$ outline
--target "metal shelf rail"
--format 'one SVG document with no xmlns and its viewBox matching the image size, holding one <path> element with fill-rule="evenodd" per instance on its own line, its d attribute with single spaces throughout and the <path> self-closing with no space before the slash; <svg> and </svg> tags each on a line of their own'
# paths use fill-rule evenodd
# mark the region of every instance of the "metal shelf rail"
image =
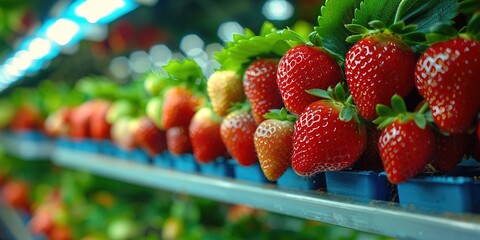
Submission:
<svg viewBox="0 0 480 240">
<path fill-rule="evenodd" d="M 185 173 L 130 161 L 121 160 L 110 157 L 67 149 L 58 148 L 53 151 L 52 160 L 58 165 L 79 170 L 83 170 L 99 175 L 133 183 L 176 192 L 189 194 L 225 202 L 239 204 L 245 204 L 260 209 L 355 229 L 368 232 L 404 239 L 480 239 L 480 216 L 471 214 L 462 215 L 447 213 L 432 213 L 401 207 L 398 204 L 380 201 L 371 201 L 363 199 L 330 194 L 322 192 L 281 189 L 273 185 L 264 185 L 241 181 L 230 178 L 210 177 L 189 173 Z"/>
<path fill-rule="evenodd" d="M 49 160 L 50 157 L 53 150 L 54 145 L 52 141 L 40 140 L 30 139 L 26 139 L 17 134 L 14 134 L 6 132 L 2 132 L 0 135 L 0 142 L 3 148 L 9 153 L 19 158 L 27 160 Z"/>
<path fill-rule="evenodd" d="M 23 240 L 28 240 L 32 239 L 30 234 L 26 227 L 22 222 L 19 216 L 16 211 L 1 201 L 0 202 L 0 239 L 8 239 L 16 240 L 14 239 Z"/>
</svg>

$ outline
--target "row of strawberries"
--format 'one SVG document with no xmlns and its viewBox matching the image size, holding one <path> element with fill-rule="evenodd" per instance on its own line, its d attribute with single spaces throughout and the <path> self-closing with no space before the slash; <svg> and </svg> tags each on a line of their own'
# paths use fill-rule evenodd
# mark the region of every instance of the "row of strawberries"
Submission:
<svg viewBox="0 0 480 240">
<path fill-rule="evenodd" d="M 118 99 L 115 103 L 104 100 L 92 100 L 72 109 L 63 109 L 46 122 L 47 130 L 54 133 L 62 132 L 77 140 L 88 137 L 99 139 L 112 138 L 115 143 L 127 150 L 142 146 L 150 155 L 157 155 L 167 149 L 174 154 L 192 152 L 199 163 L 205 164 L 229 153 L 240 165 L 247 166 L 259 162 L 267 178 L 273 181 L 278 179 L 290 165 L 298 175 L 307 176 L 323 171 L 341 170 L 352 166 L 362 169 L 385 170 L 391 183 L 401 183 L 426 169 L 445 172 L 454 168 L 467 153 L 478 157 L 480 133 L 478 125 L 480 77 L 480 44 L 476 26 L 480 21 L 480 12 L 473 15 L 466 32 L 442 37 L 428 44 L 426 50 L 413 49 L 401 33 L 416 29 L 398 22 L 387 28 L 377 21 L 369 22 L 374 31 L 353 23 L 345 27 L 356 34 L 346 39 L 355 43 L 343 58 L 336 55 L 312 41 L 293 44 L 280 57 L 275 49 L 257 55 L 239 51 L 238 45 L 264 49 L 264 45 L 254 45 L 264 40 L 293 33 L 288 29 L 281 31 L 272 28 L 270 35 L 248 37 L 236 36 L 237 42 L 227 44 L 226 48 L 216 55 L 222 67 L 206 80 L 193 60 L 172 61 L 163 68 L 164 72 L 153 73 L 145 78 L 145 88 L 151 96 L 145 106 Z"/>
</svg>

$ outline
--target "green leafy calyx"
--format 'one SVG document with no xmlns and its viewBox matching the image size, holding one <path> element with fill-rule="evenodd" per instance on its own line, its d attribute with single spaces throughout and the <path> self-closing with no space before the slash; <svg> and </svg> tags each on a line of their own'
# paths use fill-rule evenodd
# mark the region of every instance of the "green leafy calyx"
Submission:
<svg viewBox="0 0 480 240">
<path fill-rule="evenodd" d="M 324 101 L 330 102 L 334 104 L 339 107 L 340 111 L 340 115 L 339 116 L 340 120 L 347 122 L 351 121 L 352 119 L 360 125 L 361 125 L 360 117 L 359 117 L 357 109 L 353 102 L 353 99 L 351 95 L 347 94 L 342 84 L 343 83 L 338 83 L 334 88 L 330 87 L 326 90 L 320 89 L 313 89 L 307 90 L 307 93 L 325 99 Z"/>
<path fill-rule="evenodd" d="M 297 117 L 291 114 L 289 114 L 285 108 L 280 108 L 282 109 L 273 109 L 269 111 L 269 113 L 264 114 L 263 118 L 264 117 L 266 119 L 273 119 L 281 121 L 286 121 L 295 122 L 297 119 Z"/>
<path fill-rule="evenodd" d="M 412 120 L 416 123 L 419 128 L 425 129 L 427 123 L 427 119 L 424 113 L 428 108 L 428 103 L 425 103 L 418 112 L 408 112 L 406 105 L 402 97 L 398 95 L 394 95 L 391 99 L 391 108 L 385 105 L 381 104 L 377 104 L 376 111 L 379 117 L 373 121 L 376 125 L 377 123 L 379 129 L 383 129 L 392 123 L 398 121 L 401 123 L 404 123 Z"/>
</svg>

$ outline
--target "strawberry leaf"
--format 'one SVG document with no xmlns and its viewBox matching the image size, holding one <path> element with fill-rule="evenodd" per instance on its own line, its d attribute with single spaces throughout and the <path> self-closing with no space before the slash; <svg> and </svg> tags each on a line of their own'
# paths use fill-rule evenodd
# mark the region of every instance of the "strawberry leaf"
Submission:
<svg viewBox="0 0 480 240">
<path fill-rule="evenodd" d="M 275 32 L 277 30 L 271 22 L 265 22 L 262 26 L 260 32 L 260 36 L 265 36 L 270 33 Z"/>
<path fill-rule="evenodd" d="M 340 120 L 341 120 L 345 122 L 349 122 L 353 117 L 355 113 L 355 111 L 352 106 L 348 106 L 344 108 L 341 111 L 339 116 Z"/>
<path fill-rule="evenodd" d="M 464 14 L 471 14 L 475 12 L 479 9 L 480 9 L 480 1 L 476 0 L 463 0 L 459 2 L 460 8 L 460 12 Z"/>
<path fill-rule="evenodd" d="M 394 22 L 396 13 L 398 6 L 402 0 L 387 0 L 389 1 L 381 0 L 365 0 L 360 4 L 360 8 L 355 10 L 354 17 L 352 23 L 357 24 L 364 26 L 369 26 L 368 23 L 374 20 L 378 20 L 382 22 L 387 26 L 391 26 Z"/>
<path fill-rule="evenodd" d="M 321 39 L 323 47 L 337 54 L 343 58 L 351 47 L 351 44 L 344 40 L 350 35 L 348 30 L 344 26 L 352 21 L 354 14 L 354 10 L 360 1 L 358 0 L 327 0 L 321 9 L 321 13 L 318 19 L 318 26 L 315 27 L 315 31 Z"/>
<path fill-rule="evenodd" d="M 404 21 L 406 25 L 417 25 L 417 31 L 425 33 L 429 31 L 430 27 L 439 22 L 443 22 L 445 23 L 452 24 L 452 19 L 456 17 L 458 12 L 459 5 L 456 0 L 431 0 L 427 1 L 423 0 L 404 0 L 399 4 L 396 19 L 399 21 Z"/>
<path fill-rule="evenodd" d="M 421 114 L 415 114 L 414 119 L 415 122 L 417 126 L 421 128 L 421 129 L 425 129 L 427 122 L 426 118 Z"/>
<path fill-rule="evenodd" d="M 385 105 L 381 104 L 377 104 L 376 109 L 377 114 L 380 116 L 395 116 L 396 114 L 392 109 Z"/>
<path fill-rule="evenodd" d="M 474 35 L 477 40 L 480 40 L 477 38 L 480 32 L 480 12 L 477 12 L 477 13 L 473 15 L 467 26 L 466 33 L 472 35 L 473 37 Z"/>
<path fill-rule="evenodd" d="M 291 47 L 300 44 L 305 44 L 305 40 L 293 31 L 288 29 L 281 31 L 277 31 L 270 22 L 265 22 L 258 37 L 250 29 L 245 29 L 245 35 L 235 34 L 234 37 L 233 42 L 228 42 L 223 50 L 216 53 L 214 57 L 221 65 L 221 69 L 226 70 L 231 70 L 243 74 L 242 72 L 247 65 L 256 58 L 262 56 L 268 56 L 275 55 L 279 58 L 283 56 Z"/>
<path fill-rule="evenodd" d="M 321 89 L 309 89 L 311 90 L 306 90 L 306 92 L 312 95 L 326 99 L 332 99 L 332 97 L 329 93 L 328 91 Z"/>
<path fill-rule="evenodd" d="M 288 113 L 286 109 L 284 108 L 280 109 L 272 109 L 267 113 L 262 116 L 266 119 L 274 119 L 282 121 L 286 121 L 295 122 L 297 119 L 298 118 L 293 115 Z"/>
<path fill-rule="evenodd" d="M 401 96 L 400 96 L 396 94 L 391 99 L 391 105 L 393 110 L 398 113 L 403 113 L 407 112 L 407 108 L 405 103 Z"/>
<path fill-rule="evenodd" d="M 390 117 L 386 117 L 388 118 L 384 118 L 386 119 L 380 123 L 378 127 L 379 129 L 383 129 L 387 127 L 387 126 L 391 124 L 397 120 L 397 118 Z"/>
<path fill-rule="evenodd" d="M 345 91 L 342 85 L 341 84 L 337 84 L 335 87 L 334 92 L 335 90 L 335 95 L 337 100 L 341 102 L 345 102 L 346 96 Z"/>
<path fill-rule="evenodd" d="M 369 31 L 369 29 L 361 25 L 357 24 L 348 24 L 344 26 L 350 31 L 350 32 L 362 34 L 370 32 Z"/>
</svg>

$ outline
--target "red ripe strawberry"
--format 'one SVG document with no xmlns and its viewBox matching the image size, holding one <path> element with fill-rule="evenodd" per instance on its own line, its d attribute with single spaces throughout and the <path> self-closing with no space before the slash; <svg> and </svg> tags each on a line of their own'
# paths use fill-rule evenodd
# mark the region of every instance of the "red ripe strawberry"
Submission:
<svg viewBox="0 0 480 240">
<path fill-rule="evenodd" d="M 48 116 L 45 122 L 45 129 L 46 133 L 50 136 L 67 136 L 69 131 L 70 125 L 69 126 L 70 117 L 72 110 L 73 109 L 67 108 L 62 108 L 54 112 Z"/>
<path fill-rule="evenodd" d="M 175 155 L 178 155 L 192 152 L 192 147 L 189 135 L 188 129 L 189 128 L 181 126 L 177 126 L 179 127 L 174 127 L 167 129 L 166 134 L 166 139 L 167 147 L 170 152 Z"/>
<path fill-rule="evenodd" d="M 207 87 L 208 95 L 211 101 L 213 109 L 215 113 L 222 117 L 226 116 L 228 112 L 235 102 L 240 102 L 245 100 L 245 94 L 243 89 L 243 85 L 241 77 L 233 71 L 227 70 L 219 71 L 212 74 L 209 78 L 207 83 Z"/>
<path fill-rule="evenodd" d="M 111 102 L 99 100 L 95 101 L 89 121 L 90 121 L 90 127 L 89 129 L 90 133 L 90 137 L 97 140 L 110 139 L 110 132 L 111 124 L 107 122 L 107 118 L 106 117 L 109 110 L 111 106 Z"/>
<path fill-rule="evenodd" d="M 362 39 L 353 46 L 347 53 L 345 61 L 345 71 L 347 82 L 351 92 L 353 99 L 357 105 L 359 114 L 364 118 L 368 120 L 374 120 L 377 116 L 375 109 L 377 104 L 388 105 L 392 96 L 397 94 L 403 97 L 407 96 L 414 86 L 414 73 L 416 57 L 413 51 L 397 35 L 381 33 L 367 36 Z"/>
<path fill-rule="evenodd" d="M 187 127 L 190 123 L 191 119 L 195 113 L 196 109 L 200 104 L 200 100 L 196 97 L 193 94 L 189 89 L 180 86 L 176 86 L 171 88 L 165 93 L 164 98 L 162 118 L 163 128 L 168 129 L 177 126 L 182 126 Z"/>
<path fill-rule="evenodd" d="M 95 101 L 90 101 L 84 103 L 79 106 L 75 107 L 72 111 L 70 118 L 70 137 L 75 140 L 79 140 L 84 139 L 89 137 L 90 133 L 90 123 L 89 119 L 93 111 L 93 108 L 95 104 Z"/>
<path fill-rule="evenodd" d="M 276 82 L 277 78 L 278 61 L 273 59 L 260 59 L 253 62 L 245 71 L 243 84 L 245 91 L 245 93 L 252 106 L 252 114 L 257 124 L 260 124 L 264 119 L 263 115 L 269 112 L 270 109 L 279 109 L 284 105 Z"/>
<path fill-rule="evenodd" d="M 17 209 L 29 210 L 29 187 L 26 182 L 15 180 L 11 180 L 6 183 L 1 190 L 1 198 L 7 203 L 13 207 Z"/>
<path fill-rule="evenodd" d="M 391 124 L 384 129 L 380 138 L 378 145 L 383 163 L 389 180 L 395 184 L 401 183 L 405 181 L 419 173 L 431 159 L 435 150 L 435 138 L 433 132 L 428 128 L 422 129 L 412 120 L 401 123 L 399 120 Z"/>
<path fill-rule="evenodd" d="M 43 123 L 43 119 L 40 112 L 37 107 L 36 107 L 32 105 L 21 105 L 16 111 L 12 119 L 11 124 L 10 126 L 13 131 L 26 131 L 33 130 L 41 128 L 41 127 Z"/>
<path fill-rule="evenodd" d="M 462 160 L 463 156 L 466 154 L 468 146 L 467 142 L 468 140 L 468 135 L 466 134 L 455 135 L 445 136 L 441 134 L 435 134 L 435 150 L 432 158 L 430 162 L 430 166 L 434 169 L 441 172 L 448 172 L 454 169 L 458 163 Z"/>
<path fill-rule="evenodd" d="M 316 47 L 310 46 L 296 46 L 287 51 L 280 61 L 277 74 L 277 84 L 286 108 L 291 112 L 299 116 L 305 108 L 311 103 L 317 101 L 318 97 L 306 93 L 306 90 L 317 88 L 322 89 L 326 89 L 331 86 L 335 85 L 342 80 L 343 76 L 340 67 L 333 57 L 330 56 L 326 51 Z"/>
<path fill-rule="evenodd" d="M 435 136 L 432 130 L 426 124 L 426 120 L 423 113 L 427 106 L 422 107 L 418 113 L 411 113 L 407 112 L 405 103 L 399 95 L 392 96 L 391 105 L 393 110 L 384 105 L 379 104 L 377 107 L 377 112 L 379 116 L 374 122 L 381 125 L 378 127 L 383 130 L 378 143 L 379 152 L 389 181 L 395 184 L 401 183 L 421 172 L 434 155 L 435 147 Z"/>
<path fill-rule="evenodd" d="M 144 149 L 150 156 L 154 156 L 159 154 L 166 150 L 167 148 L 166 138 L 166 134 L 164 130 L 159 129 L 151 119 L 147 117 L 143 117 L 138 120 L 138 125 L 134 134 L 134 139 L 138 146 Z"/>
<path fill-rule="evenodd" d="M 243 166 L 248 166 L 253 164 L 258 161 L 254 144 L 254 134 L 257 127 L 252 115 L 244 109 L 234 111 L 226 116 L 221 125 L 220 131 L 222 140 L 228 151 L 239 164 Z"/>
<path fill-rule="evenodd" d="M 124 116 L 117 120 L 112 124 L 111 131 L 111 137 L 114 143 L 121 148 L 128 151 L 132 150 L 137 147 L 137 143 L 134 136 L 137 130 L 140 125 L 140 119 L 132 118 L 128 116 Z"/>
<path fill-rule="evenodd" d="M 480 82 L 477 77 L 480 76 L 480 45 L 479 41 L 456 38 L 451 40 L 434 44 L 427 49 L 417 62 L 415 74 L 415 83 L 419 92 L 429 104 L 432 112 L 433 118 L 440 130 L 450 133 L 464 133 L 473 123 L 480 109 L 480 98 L 478 94 L 480 87 Z"/>
<path fill-rule="evenodd" d="M 260 124 L 255 131 L 254 140 L 255 147 L 262 170 L 266 178 L 271 181 L 275 181 L 282 176 L 291 164 L 293 145 L 294 122 L 296 119 L 293 115 L 288 115 L 286 110 L 283 108 L 280 110 L 272 110 L 264 116 L 268 119 Z"/>
<path fill-rule="evenodd" d="M 221 139 L 220 132 L 220 127 L 222 120 L 222 118 L 215 114 L 211 108 L 205 107 L 197 112 L 194 116 L 190 124 L 189 129 L 189 133 L 194 156 L 197 161 L 201 163 L 207 163 L 213 161 L 216 157 L 224 156 L 227 151 L 225 146 Z"/>
<path fill-rule="evenodd" d="M 367 140 L 366 149 L 355 164 L 355 169 L 379 172 L 383 170 L 383 164 L 379 154 L 378 143 L 382 131 L 376 128 L 376 125 L 368 124 L 366 125 L 367 135 Z"/>
<path fill-rule="evenodd" d="M 320 100 L 310 104 L 303 112 L 298 120 L 295 124 L 295 129 L 293 141 L 293 147 L 292 166 L 295 172 L 299 175 L 305 176 L 312 175 L 321 171 L 331 171 L 343 169 L 353 164 L 360 156 L 365 149 L 366 145 L 366 131 L 364 126 L 358 124 L 359 118 L 353 115 L 356 113 L 351 104 L 351 97 L 345 102 L 345 93 L 340 83 L 334 88 L 337 94 L 333 94 L 333 89 L 329 87 L 328 92 L 320 89 L 311 90 L 309 93 L 324 97 L 328 97 L 331 99 Z"/>
</svg>

